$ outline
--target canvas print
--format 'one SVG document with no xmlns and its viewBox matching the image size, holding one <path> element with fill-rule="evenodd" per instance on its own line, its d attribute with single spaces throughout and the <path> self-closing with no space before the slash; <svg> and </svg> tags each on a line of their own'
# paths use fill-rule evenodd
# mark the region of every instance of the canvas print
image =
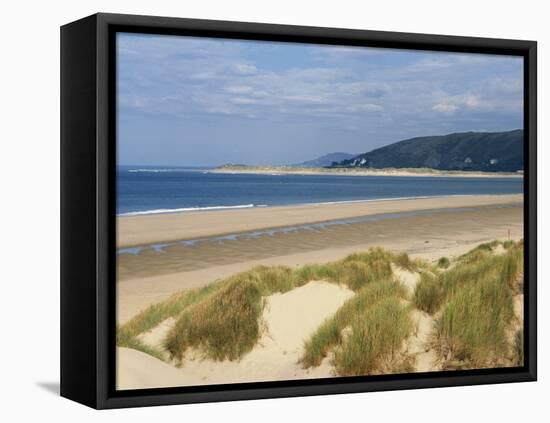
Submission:
<svg viewBox="0 0 550 423">
<path fill-rule="evenodd" d="M 116 333 L 116 389 L 121 390 L 417 373 L 523 366 L 524 172 L 523 57 L 513 56 L 124 33 L 118 33 L 116 41 Z"/>
</svg>

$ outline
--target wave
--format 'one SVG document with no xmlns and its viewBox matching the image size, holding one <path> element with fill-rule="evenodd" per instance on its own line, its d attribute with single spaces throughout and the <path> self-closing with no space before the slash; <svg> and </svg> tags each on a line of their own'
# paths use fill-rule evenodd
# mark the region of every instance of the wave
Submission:
<svg viewBox="0 0 550 423">
<path fill-rule="evenodd" d="M 418 196 L 396 197 L 375 198 L 369 199 L 346 200 L 322 202 L 302 203 L 280 204 L 269 205 L 265 204 L 248 204 L 228 206 L 223 205 L 217 206 L 193 207 L 166 209 L 156 209 L 140 211 L 135 211 L 123 213 L 120 213 L 116 216 L 131 216 L 155 214 L 164 214 L 184 212 L 206 211 L 213 210 L 240 209 L 274 207 L 303 206 L 333 205 L 344 204 L 379 202 L 392 201 L 400 201 L 424 199 L 430 199 L 448 197 L 467 197 L 475 194 L 450 194 L 448 195 L 434 195 Z"/>
<path fill-rule="evenodd" d="M 451 194 L 447 195 L 432 195 L 418 196 L 396 197 L 375 198 L 369 199 L 347 200 L 325 202 L 307 203 L 313 205 L 322 205 L 341 204 L 356 203 L 375 202 L 394 201 L 408 200 L 425 199 L 429 199 L 447 197 L 456 197 L 471 196 L 474 194 Z"/>
<path fill-rule="evenodd" d="M 197 211 L 217 210 L 234 209 L 242 209 L 258 207 L 267 207 L 266 205 L 244 204 L 245 205 L 223 206 L 192 207 L 169 209 L 157 209 L 151 210 L 137 211 L 122 213 L 118 214 L 118 216 L 135 216 L 139 215 L 160 214 Z"/>
</svg>

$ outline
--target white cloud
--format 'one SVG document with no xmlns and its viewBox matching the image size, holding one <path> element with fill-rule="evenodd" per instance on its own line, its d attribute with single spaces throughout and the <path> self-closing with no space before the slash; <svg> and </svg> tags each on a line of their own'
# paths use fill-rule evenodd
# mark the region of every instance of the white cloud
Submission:
<svg viewBox="0 0 550 423">
<path fill-rule="evenodd" d="M 205 72 L 201 72 L 192 74 L 191 77 L 192 80 L 206 80 L 213 79 L 217 77 L 216 73 L 207 71 Z"/>
<path fill-rule="evenodd" d="M 262 103 L 261 100 L 256 99 L 247 97 L 234 97 L 230 99 L 233 104 L 240 104 L 244 105 L 249 104 L 260 104 Z"/>
<path fill-rule="evenodd" d="M 242 94 L 249 93 L 254 90 L 253 89 L 252 87 L 244 85 L 231 85 L 224 87 L 224 90 L 229 93 L 236 94 Z"/>
<path fill-rule="evenodd" d="M 251 75 L 256 74 L 257 70 L 256 66 L 250 64 L 242 63 L 238 63 L 235 65 L 235 69 L 238 74 L 245 75 Z"/>
<path fill-rule="evenodd" d="M 333 119 L 343 127 L 364 127 L 437 125 L 459 118 L 467 126 L 467 118 L 477 123 L 480 112 L 493 112 L 502 116 L 521 112 L 522 102 L 521 67 L 508 58 L 475 55 L 421 52 L 399 50 L 309 46 L 303 49 L 303 57 L 271 65 L 254 54 L 260 50 L 264 55 L 266 46 L 216 40 L 171 39 L 131 39 L 121 45 L 124 60 L 131 64 L 125 70 L 120 96 L 126 108 L 162 115 L 181 117 L 193 114 L 219 114 L 271 120 L 303 120 L 313 116 Z M 140 51 L 139 56 L 130 52 Z"/>
<path fill-rule="evenodd" d="M 444 103 L 437 103 L 439 104 L 435 104 L 432 108 L 433 111 L 441 113 L 449 114 L 453 114 L 458 110 L 458 106 L 454 104 Z"/>
</svg>

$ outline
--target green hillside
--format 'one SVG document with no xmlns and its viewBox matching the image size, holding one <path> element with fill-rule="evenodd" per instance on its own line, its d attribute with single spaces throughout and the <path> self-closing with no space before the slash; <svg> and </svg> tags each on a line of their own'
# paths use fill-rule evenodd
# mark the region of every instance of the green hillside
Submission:
<svg viewBox="0 0 550 423">
<path fill-rule="evenodd" d="M 440 136 L 419 137 L 405 140 L 388 145 L 340 162 L 333 162 L 331 167 L 386 168 L 430 168 L 442 170 L 463 170 L 513 172 L 523 169 L 523 130 L 512 130 L 514 131 L 489 133 L 476 132 L 456 133 Z"/>
</svg>

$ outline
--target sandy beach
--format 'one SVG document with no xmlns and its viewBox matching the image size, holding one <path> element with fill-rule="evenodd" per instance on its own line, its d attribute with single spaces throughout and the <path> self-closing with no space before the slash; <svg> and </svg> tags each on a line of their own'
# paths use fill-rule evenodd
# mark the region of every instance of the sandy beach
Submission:
<svg viewBox="0 0 550 423">
<path fill-rule="evenodd" d="M 150 305 L 165 300 L 175 293 L 203 286 L 258 265 L 283 265 L 292 267 L 338 260 L 349 254 L 376 246 L 434 261 L 443 256 L 453 259 L 481 243 L 496 240 L 517 240 L 523 237 L 523 195 L 471 196 L 340 204 L 333 204 L 130 217 L 118 218 L 121 232 L 125 234 L 121 245 L 169 242 L 160 252 L 145 246 L 138 254 L 122 254 L 118 256 L 117 319 L 119 324 L 123 324 Z M 195 356 L 189 356 L 181 369 L 134 349 L 118 348 L 118 389 L 141 387 L 176 386 L 301 378 L 330 377 L 334 373 L 328 362 L 307 370 L 298 364 L 304 341 L 323 320 L 331 316 L 352 293 L 344 287 L 319 281 L 313 281 L 302 287 L 289 292 L 268 297 L 263 319 L 267 329 L 257 347 L 239 361 L 214 361 Z M 416 351 L 418 371 L 434 368 L 432 352 L 424 352 L 423 346 L 433 325 L 433 319 L 423 312 L 415 311 L 414 319 L 418 328 L 415 337 L 408 341 L 410 351 Z M 374 218 L 340 224 L 247 236 L 248 231 L 367 216 Z M 142 340 L 150 345 L 159 345 L 173 324 L 168 320 L 144 335 Z M 412 293 L 419 277 L 399 271 L 396 275 Z M 229 233 L 241 233 L 239 237 L 216 241 L 211 237 Z M 168 241 L 203 238 L 192 246 Z"/>
<path fill-rule="evenodd" d="M 248 174 L 287 175 L 320 175 L 343 176 L 382 176 L 405 177 L 413 176 L 420 177 L 443 177 L 466 178 L 522 178 L 524 174 L 513 172 L 493 172 L 471 171 L 449 171 L 433 169 L 401 168 L 387 168 L 383 169 L 369 168 L 316 168 L 294 167 L 281 166 L 273 167 L 237 166 L 228 165 L 215 169 L 209 171 L 213 173 L 230 174 Z"/>
<path fill-rule="evenodd" d="M 513 195 L 497 195 L 453 196 L 400 200 L 368 201 L 322 204 L 311 204 L 292 206 L 191 212 L 117 217 L 117 244 L 118 248 L 223 235 L 268 228 L 314 223 L 338 219 L 346 219 L 362 216 L 390 213 L 399 213 L 424 210 L 490 206 L 523 202 L 523 197 L 520 193 Z"/>
<path fill-rule="evenodd" d="M 118 321 L 122 323 L 149 305 L 162 300 L 179 290 L 200 287 L 219 279 L 260 264 L 271 265 L 282 264 L 291 266 L 335 260 L 354 252 L 377 246 L 434 259 L 444 255 L 452 256 L 461 254 L 473 245 L 495 239 L 519 238 L 523 237 L 523 218 L 522 195 L 472 196 L 416 200 L 389 201 L 336 205 L 286 207 L 259 209 L 119 218 L 122 233 L 132 228 L 136 239 L 151 239 L 155 242 L 164 242 L 166 236 L 174 240 L 175 234 L 165 235 L 172 223 L 175 233 L 181 234 L 179 239 L 192 238 L 183 234 L 185 229 L 193 233 L 193 237 L 217 235 L 221 233 L 251 230 L 280 225 L 293 225 L 315 221 L 327 221 L 330 217 L 340 219 L 361 215 L 427 211 L 423 214 L 332 226 L 319 230 L 306 230 L 224 242 L 203 241 L 191 247 L 180 244 L 165 247 L 161 253 L 145 248 L 139 255 L 123 254 L 118 256 L 118 304 L 117 311 Z"/>
</svg>

